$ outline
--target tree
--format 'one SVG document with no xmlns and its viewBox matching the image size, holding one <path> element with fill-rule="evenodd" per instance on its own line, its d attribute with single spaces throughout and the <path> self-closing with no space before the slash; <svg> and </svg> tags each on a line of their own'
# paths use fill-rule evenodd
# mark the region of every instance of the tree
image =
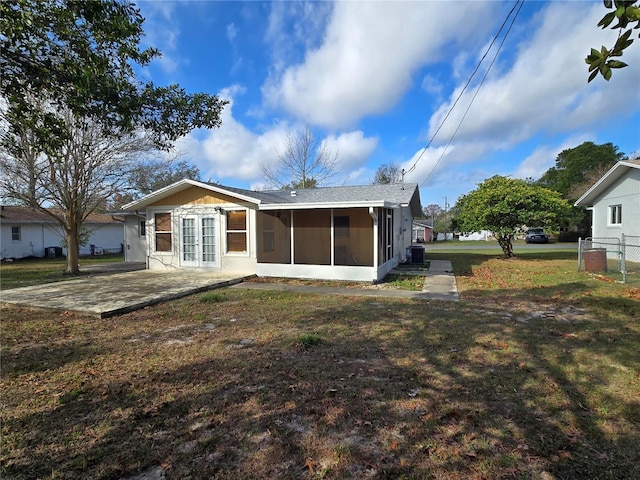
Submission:
<svg viewBox="0 0 640 480">
<path fill-rule="evenodd" d="M 423 212 L 426 217 L 434 220 L 440 216 L 444 211 L 438 204 L 430 204 L 423 208 Z"/>
<path fill-rule="evenodd" d="M 295 189 L 314 188 L 326 181 L 337 173 L 338 165 L 337 161 L 338 157 L 337 153 L 331 153 L 325 144 L 314 138 L 313 134 L 308 126 L 304 130 L 288 133 L 284 151 L 277 153 L 277 161 L 273 164 L 261 163 L 262 174 L 267 181 L 279 188 L 290 188 Z"/>
<path fill-rule="evenodd" d="M 200 171 L 198 167 L 190 164 L 185 160 L 177 160 L 170 159 L 166 160 L 152 160 L 145 162 L 140 162 L 133 170 L 129 179 L 131 189 L 135 192 L 134 197 L 145 195 L 164 187 L 184 179 L 200 181 Z"/>
<path fill-rule="evenodd" d="M 78 257 L 83 233 L 82 226 L 87 217 L 106 203 L 117 192 L 125 188 L 128 182 L 128 173 L 141 156 L 155 150 L 154 142 L 147 137 L 135 134 L 117 137 L 105 135 L 101 127 L 93 122 L 77 118 L 68 109 L 63 115 L 66 130 L 63 141 L 54 155 L 42 152 L 36 155 L 30 150 L 33 132 L 24 129 L 22 135 L 15 139 L 13 151 L 4 149 L 0 158 L 1 186 L 6 195 L 25 205 L 29 205 L 52 217 L 59 225 L 65 235 L 64 244 L 67 248 L 67 273 L 75 274 L 79 272 Z"/>
<path fill-rule="evenodd" d="M 403 180 L 404 172 L 396 163 L 381 164 L 376 171 L 372 184 L 390 184 L 399 183 Z"/>
<path fill-rule="evenodd" d="M 607 81 L 612 77 L 612 69 L 627 67 L 627 64 L 613 58 L 622 56 L 625 49 L 633 43 L 634 39 L 630 38 L 632 34 L 632 29 L 640 29 L 640 7 L 636 6 L 637 0 L 627 1 L 615 0 L 602 0 L 606 9 L 612 10 L 603 16 L 598 25 L 600 27 L 604 29 L 608 28 L 616 19 L 617 23 L 610 28 L 619 30 L 618 38 L 613 47 L 609 49 L 603 45 L 600 50 L 591 47 L 591 53 L 586 57 L 585 61 L 589 66 L 588 70 L 590 74 L 587 81 L 590 82 L 599 74 Z"/>
<path fill-rule="evenodd" d="M 610 143 L 597 145 L 592 142 L 585 142 L 577 147 L 563 150 L 557 157 L 555 166 L 549 169 L 539 180 L 537 184 L 559 192 L 569 200 L 576 200 L 577 198 L 574 186 L 584 183 L 589 176 L 589 172 L 605 170 L 611 167 L 617 162 L 626 158 L 624 153 L 618 151 L 618 147 Z"/>
<path fill-rule="evenodd" d="M 220 113 L 226 102 L 213 95 L 200 93 L 188 94 L 177 85 L 158 87 L 151 82 L 141 83 L 136 79 L 134 66 L 142 67 L 161 54 L 153 48 L 141 50 L 139 44 L 143 34 L 143 18 L 134 4 L 126 0 L 63 0 L 51 1 L 29 0 L 6 0 L 0 3 L 0 36 L 2 42 L 0 94 L 8 103 L 3 119 L 11 126 L 18 124 L 29 127 L 33 134 L 32 145 L 39 150 L 53 152 L 60 146 L 67 131 L 64 119 L 59 112 L 69 110 L 79 117 L 90 118 L 110 134 L 128 134 L 141 127 L 151 133 L 155 144 L 167 150 L 174 140 L 199 127 L 213 128 L 220 125 Z M 33 97 L 44 101 L 33 102 Z"/>
<path fill-rule="evenodd" d="M 488 229 L 493 233 L 507 258 L 513 257 L 513 238 L 524 228 L 533 226 L 550 228 L 556 227 L 569 216 L 570 206 L 557 192 L 535 185 L 529 184 L 525 180 L 507 178 L 502 176 L 494 176 L 479 184 L 477 189 L 461 197 L 454 207 L 455 215 L 453 223 L 456 229 L 463 233 L 470 233 Z"/>
<path fill-rule="evenodd" d="M 220 115 L 225 103 L 216 96 L 202 93 L 188 94 L 177 85 L 158 87 L 151 82 L 141 83 L 136 79 L 135 68 L 146 65 L 160 53 L 154 49 L 140 50 L 143 19 L 135 5 L 128 0 L 60 0 L 45 2 L 38 0 L 7 0 L 0 3 L 0 38 L 2 42 L 0 94 L 3 100 L 0 106 L 2 127 L 3 170 L 7 196 L 51 214 L 50 205 L 61 207 L 64 211 L 56 217 L 67 236 L 68 252 L 67 273 L 78 273 L 78 245 L 82 221 L 119 188 L 129 169 L 131 156 L 155 148 L 168 150 L 176 139 L 199 127 L 214 128 L 221 124 Z"/>
</svg>

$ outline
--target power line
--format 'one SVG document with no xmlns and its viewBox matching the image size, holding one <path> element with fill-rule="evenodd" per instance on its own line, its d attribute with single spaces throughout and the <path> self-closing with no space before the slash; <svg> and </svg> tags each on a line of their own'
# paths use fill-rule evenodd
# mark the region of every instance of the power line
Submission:
<svg viewBox="0 0 640 480">
<path fill-rule="evenodd" d="M 472 73 L 461 91 L 436 130 L 412 166 L 405 172 L 405 175 L 414 171 L 418 163 L 437 135 L 450 115 L 478 71 L 480 67 L 504 28 L 517 6 L 521 5 L 513 19 L 509 31 L 515 20 L 525 0 L 518 0 L 507 14 L 500 28 L 494 37 Z"/>
<path fill-rule="evenodd" d="M 469 111 L 487 77 L 490 70 L 495 62 L 518 15 L 523 5 L 524 1 L 523 1 L 515 15 L 493 58 L 486 71 L 475 92 L 460 121 L 436 163 L 427 176 L 420 184 L 421 188 L 430 177 L 437 167 L 444 156 L 448 148 L 454 139 Z"/>
</svg>

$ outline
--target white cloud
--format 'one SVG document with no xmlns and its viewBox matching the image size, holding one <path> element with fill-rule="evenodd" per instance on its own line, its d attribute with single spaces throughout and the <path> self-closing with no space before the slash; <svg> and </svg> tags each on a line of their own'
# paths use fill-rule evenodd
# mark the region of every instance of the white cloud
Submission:
<svg viewBox="0 0 640 480">
<path fill-rule="evenodd" d="M 343 171 L 359 168 L 366 164 L 370 156 L 375 149 L 378 143 L 378 139 L 371 137 L 365 137 L 363 131 L 356 131 L 348 132 L 338 135 L 331 135 L 324 139 L 322 143 L 327 147 L 328 151 L 337 154 L 340 167 Z"/>
<path fill-rule="evenodd" d="M 412 75 L 422 66 L 442 60 L 444 45 L 453 42 L 462 43 L 471 36 L 477 35 L 489 28 L 493 20 L 490 14 L 497 6 L 492 2 L 465 2 L 464 30 L 460 28 L 460 17 L 451 13 L 451 6 L 443 2 L 408 2 L 401 5 L 397 2 L 336 2 L 321 47 L 307 51 L 304 62 L 287 68 L 282 75 L 271 79 L 262 87 L 266 103 L 283 108 L 308 123 L 330 127 L 344 127 L 352 124 L 364 116 L 383 113 L 400 100 L 413 81 Z"/>
<path fill-rule="evenodd" d="M 518 55 L 506 71 L 490 75 L 480 91 L 456 137 L 458 141 L 482 138 L 506 145 L 513 145 L 541 131 L 549 133 L 569 132 L 601 123 L 606 117 L 629 114 L 636 107 L 639 99 L 637 80 L 640 70 L 640 64 L 615 72 L 613 80 L 608 83 L 600 79 L 587 86 L 587 69 L 584 60 L 589 46 L 615 43 L 616 33 L 609 30 L 601 30 L 595 26 L 602 15 L 602 5 L 581 4 L 581 15 L 575 16 L 576 5 L 570 2 L 551 3 L 532 20 L 531 30 L 534 34 L 531 39 L 519 45 Z M 439 144 L 450 139 L 475 91 L 471 89 L 464 94 L 457 107 L 444 125 L 436 140 Z M 450 101 L 440 107 L 430 120 L 430 137 L 440 124 L 461 89 L 461 84 L 452 95 Z M 630 95 L 636 97 L 636 101 L 630 101 Z M 569 17 L 571 28 L 567 28 Z"/>
<path fill-rule="evenodd" d="M 224 179 L 240 180 L 251 183 L 252 188 L 263 189 L 267 186 L 263 178 L 261 164 L 268 164 L 277 160 L 278 152 L 282 152 L 285 147 L 288 134 L 300 129 L 302 125 L 292 125 L 286 122 L 276 123 L 256 133 L 239 122 L 233 115 L 234 98 L 246 93 L 243 86 L 234 85 L 221 90 L 219 97 L 230 101 L 222 112 L 222 125 L 219 129 L 195 132 L 178 142 L 175 150 L 190 152 L 190 160 L 198 166 L 205 180 L 220 181 L 224 183 Z M 340 174 L 347 174 L 354 169 L 361 168 L 368 160 L 378 143 L 378 138 L 366 137 L 360 130 L 328 136 L 320 141 L 331 152 L 337 154 Z"/>
</svg>

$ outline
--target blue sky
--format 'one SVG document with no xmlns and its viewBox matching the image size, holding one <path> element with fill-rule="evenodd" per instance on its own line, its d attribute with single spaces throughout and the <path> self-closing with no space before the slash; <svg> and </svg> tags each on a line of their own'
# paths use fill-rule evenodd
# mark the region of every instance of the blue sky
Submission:
<svg viewBox="0 0 640 480">
<path fill-rule="evenodd" d="M 444 119 L 515 3 L 504 1 L 435 2 L 347 1 L 336 2 L 146 1 L 137 3 L 145 19 L 143 45 L 157 47 L 164 53 L 140 74 L 158 84 L 178 83 L 189 92 L 207 92 L 228 100 L 221 129 L 194 131 L 175 146 L 185 159 L 198 166 L 203 179 L 241 188 L 266 189 L 259 162 L 273 162 L 284 148 L 287 135 L 309 125 L 317 139 L 338 155 L 340 171 L 331 181 L 333 185 L 369 184 L 380 164 L 396 163 L 407 171 L 406 181 L 420 184 L 422 203 L 444 206 L 445 196 L 449 204 L 495 174 L 537 178 L 554 164 L 559 152 L 587 141 L 616 144 L 626 155 L 640 150 L 640 40 L 630 47 L 624 59 L 631 66 L 615 72 L 609 83 L 599 78 L 588 84 L 584 59 L 590 48 L 613 44 L 618 33 L 595 26 L 605 12 L 600 0 L 589 1 L 525 2 L 503 46 L 481 87 L 477 89 L 502 38 L 497 41 L 444 124 Z"/>
</svg>

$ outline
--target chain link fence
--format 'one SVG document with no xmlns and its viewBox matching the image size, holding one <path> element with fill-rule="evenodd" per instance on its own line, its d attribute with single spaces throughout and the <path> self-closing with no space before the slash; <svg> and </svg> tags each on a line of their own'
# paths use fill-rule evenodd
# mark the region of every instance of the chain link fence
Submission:
<svg viewBox="0 0 640 480">
<path fill-rule="evenodd" d="M 578 239 L 578 271 L 584 271 L 602 274 L 616 281 L 640 287 L 640 236 L 635 236 L 622 234 L 620 238 L 614 237 L 590 237 Z"/>
</svg>

